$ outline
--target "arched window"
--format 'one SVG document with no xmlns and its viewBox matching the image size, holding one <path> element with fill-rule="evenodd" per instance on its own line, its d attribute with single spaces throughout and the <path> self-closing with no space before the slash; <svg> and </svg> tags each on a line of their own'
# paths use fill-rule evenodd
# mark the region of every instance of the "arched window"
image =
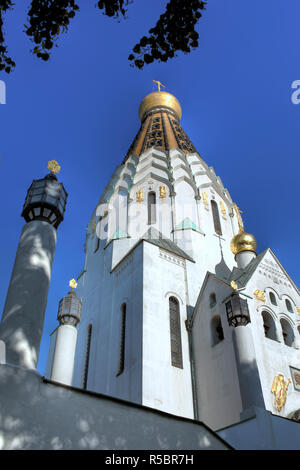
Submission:
<svg viewBox="0 0 300 470">
<path fill-rule="evenodd" d="M 217 203 L 213 200 L 211 200 L 211 204 L 213 219 L 215 232 L 220 235 L 222 235 L 221 225 L 220 220 L 218 207 Z"/>
<path fill-rule="evenodd" d="M 276 306 L 277 305 L 277 301 L 274 293 L 272 292 L 269 293 L 270 302 L 274 305 Z"/>
<path fill-rule="evenodd" d="M 149 192 L 148 195 L 148 224 L 155 224 L 156 222 L 156 196 L 155 192 Z"/>
<path fill-rule="evenodd" d="M 285 299 L 285 302 L 287 310 L 291 313 L 293 313 L 293 308 L 291 302 L 287 299 Z"/>
<path fill-rule="evenodd" d="M 183 368 L 182 357 L 181 333 L 180 324 L 180 318 L 179 305 L 178 300 L 174 297 L 169 297 L 169 306 L 170 328 L 171 354 L 171 359 L 172 365 L 179 368 Z"/>
<path fill-rule="evenodd" d="M 216 297 L 215 293 L 211 293 L 209 298 L 210 302 L 210 308 L 214 307 L 216 304 Z"/>
<path fill-rule="evenodd" d="M 220 342 L 224 339 L 224 335 L 222 326 L 221 319 L 219 315 L 217 315 L 212 318 L 211 325 L 212 341 L 212 345 L 218 344 Z"/>
<path fill-rule="evenodd" d="M 124 370 L 125 360 L 125 345 L 126 325 L 126 303 L 121 304 L 121 311 L 120 332 L 120 337 L 119 348 L 120 346 L 119 361 L 117 375 L 117 376 L 121 374 Z"/>
<path fill-rule="evenodd" d="M 284 343 L 288 346 L 292 346 L 294 345 L 294 341 L 295 339 L 293 329 L 289 322 L 286 320 L 282 318 L 280 321 L 282 329 L 282 333 L 284 341 Z"/>
<path fill-rule="evenodd" d="M 83 389 L 86 389 L 87 387 L 87 383 L 89 367 L 90 353 L 91 342 L 92 332 L 92 326 L 93 325 L 89 324 L 87 330 L 87 334 L 86 353 L 84 370 L 83 385 Z"/>
<path fill-rule="evenodd" d="M 262 314 L 264 331 L 265 337 L 266 337 L 273 340 L 277 340 L 276 329 L 275 323 L 272 317 L 267 311 L 263 311 Z"/>
</svg>

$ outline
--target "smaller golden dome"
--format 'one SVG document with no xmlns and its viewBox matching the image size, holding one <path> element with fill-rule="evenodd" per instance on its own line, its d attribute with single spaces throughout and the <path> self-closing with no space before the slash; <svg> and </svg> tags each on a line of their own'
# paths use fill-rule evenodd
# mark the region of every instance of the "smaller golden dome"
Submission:
<svg viewBox="0 0 300 470">
<path fill-rule="evenodd" d="M 238 234 L 234 236 L 232 240 L 230 245 L 232 253 L 235 255 L 241 252 L 246 251 L 251 251 L 255 253 L 256 255 L 256 251 L 257 245 L 255 237 L 251 234 L 244 232 L 239 232 Z"/>
<path fill-rule="evenodd" d="M 174 111 L 177 115 L 180 121 L 182 114 L 182 112 L 180 104 L 176 97 L 171 94 L 167 92 L 152 92 L 145 97 L 142 101 L 139 108 L 139 117 L 142 122 L 145 115 L 148 111 L 157 107 L 165 107 L 170 109 Z"/>
</svg>

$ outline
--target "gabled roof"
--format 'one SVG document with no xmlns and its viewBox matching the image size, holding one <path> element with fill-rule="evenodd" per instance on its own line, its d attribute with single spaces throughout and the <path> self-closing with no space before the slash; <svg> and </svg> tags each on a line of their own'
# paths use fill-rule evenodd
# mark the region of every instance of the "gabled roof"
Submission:
<svg viewBox="0 0 300 470">
<path fill-rule="evenodd" d="M 184 251 L 180 248 L 171 240 L 163 235 L 163 234 L 153 227 L 150 227 L 146 233 L 141 237 L 141 240 L 143 240 L 153 244 L 161 248 L 171 252 L 181 257 L 190 261 L 194 262 L 194 260 Z"/>
<path fill-rule="evenodd" d="M 248 282 L 252 276 L 262 260 L 268 251 L 274 258 L 274 259 L 282 271 L 286 276 L 297 292 L 300 296 L 299 290 L 297 286 L 286 271 L 276 256 L 273 252 L 271 248 L 267 248 L 262 252 L 255 258 L 251 260 L 251 262 L 244 268 L 246 269 L 241 269 L 234 267 L 232 271 L 230 276 L 229 281 L 234 280 L 237 282 L 239 288 L 245 287 Z"/>
<path fill-rule="evenodd" d="M 251 278 L 257 267 L 268 250 L 269 249 L 266 249 L 257 256 L 251 260 L 251 262 L 243 269 L 239 269 L 241 268 L 234 267 L 229 278 L 229 283 L 233 280 L 238 284 L 238 288 L 241 288 L 245 286 Z"/>
<path fill-rule="evenodd" d="M 195 262 L 188 254 L 177 246 L 173 241 L 166 237 L 160 232 L 156 228 L 150 227 L 147 231 L 131 248 L 117 263 L 112 269 L 111 272 L 115 270 L 124 260 L 127 256 L 135 250 L 140 243 L 144 241 L 148 242 L 174 254 L 190 261 Z M 117 239 L 112 240 L 112 238 L 107 245 L 103 248 L 105 249 L 111 242 Z"/>
<path fill-rule="evenodd" d="M 191 229 L 204 235 L 206 234 L 198 227 L 196 225 L 190 218 L 186 217 L 180 224 L 176 225 L 173 231 L 182 230 Z"/>
</svg>

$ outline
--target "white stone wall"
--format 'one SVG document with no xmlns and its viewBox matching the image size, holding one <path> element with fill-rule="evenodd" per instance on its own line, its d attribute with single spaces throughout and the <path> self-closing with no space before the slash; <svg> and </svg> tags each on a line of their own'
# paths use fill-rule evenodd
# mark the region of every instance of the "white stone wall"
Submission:
<svg viewBox="0 0 300 470">
<path fill-rule="evenodd" d="M 251 314 L 251 323 L 255 344 L 256 355 L 262 387 L 266 409 L 277 415 L 286 417 L 300 408 L 300 391 L 295 390 L 291 375 L 290 366 L 295 368 L 300 369 L 300 337 L 299 333 L 300 321 L 300 317 L 296 309 L 300 304 L 300 298 L 299 293 L 291 280 L 280 265 L 269 249 L 265 255 L 248 284 L 245 292 L 253 298 L 248 301 Z M 291 382 L 288 388 L 286 404 L 279 413 L 274 405 L 274 396 L 271 392 L 273 380 L 279 373 L 284 375 L 285 381 L 291 378 Z M 262 314 L 263 311 L 267 311 L 271 316 L 275 324 L 277 341 L 266 337 L 264 333 Z M 280 322 L 283 318 L 287 320 L 293 329 L 295 340 L 293 346 L 288 346 L 283 342 L 282 330 Z M 253 293 L 257 288 L 265 293 L 265 301 L 257 300 Z M 284 299 L 289 299 L 292 305 L 293 313 L 288 312 Z M 277 302 L 277 306 L 273 305 L 270 300 L 270 292 L 274 292 Z"/>
<path fill-rule="evenodd" d="M 103 194 L 87 228 L 85 271 L 78 283 L 78 295 L 83 299 L 82 319 L 78 329 L 77 351 L 75 360 L 74 385 L 82 386 L 87 343 L 87 326 L 92 323 L 92 339 L 88 380 L 88 388 L 139 402 L 184 416 L 193 416 L 193 404 L 188 336 L 185 326 L 187 310 L 191 311 L 195 305 L 207 271 L 215 272 L 220 276 L 226 276 L 236 263 L 230 249 L 230 242 L 236 231 L 237 224 L 231 208 L 232 202 L 221 181 L 197 153 L 188 155 L 176 149 L 169 152 L 149 149 L 138 159 L 131 155 L 124 164 L 117 168 Z M 168 308 L 168 296 L 171 291 L 180 301 L 181 329 L 184 364 L 183 370 L 173 367 L 170 360 L 170 342 Z M 185 251 L 195 262 L 186 261 L 179 256 L 175 262 L 165 259 L 158 247 L 145 242 L 135 248 L 137 243 L 150 227 L 155 228 Z M 120 306 L 125 300 L 128 305 L 128 324 L 126 328 L 126 355 L 128 363 L 123 374 L 116 378 L 119 350 L 119 340 Z M 148 206 L 147 201 L 149 190 L 156 193 L 156 223 L 148 226 Z M 218 206 L 222 230 L 222 236 L 216 235 L 212 217 L 211 200 L 215 200 Z M 187 218 L 197 229 L 173 230 Z M 161 197 L 160 185 L 165 187 L 167 197 Z M 143 191 L 143 201 L 137 202 L 137 193 Z M 221 200 L 226 213 L 221 213 Z M 176 258 L 170 252 L 167 257 Z M 207 204 L 204 196 L 206 192 Z"/>
<path fill-rule="evenodd" d="M 217 429 L 238 422 L 243 408 L 240 393 L 239 384 L 232 338 L 232 328 L 228 324 L 227 317 L 223 300 L 233 291 L 230 287 L 218 281 L 214 277 L 209 276 L 195 309 L 192 329 L 193 355 L 195 363 L 195 369 L 197 396 L 198 418 L 212 428 Z M 216 315 L 220 317 L 225 339 L 215 344 L 213 340 L 213 331 L 212 322 Z M 216 304 L 211 308 L 210 301 L 210 296 L 213 292 L 216 297 Z"/>
<path fill-rule="evenodd" d="M 78 296 L 82 298 L 82 319 L 78 328 L 78 336 L 73 385 L 82 387 L 86 350 L 88 325 L 92 324 L 92 334 L 87 389 L 96 391 L 138 402 L 141 402 L 141 348 L 142 334 L 141 330 L 142 308 L 142 250 L 140 246 L 130 255 L 111 273 L 112 253 L 114 246 L 120 242 L 115 240 L 105 249 L 90 255 L 93 259 L 87 266 L 87 270 L 78 284 Z M 120 348 L 120 310 L 123 303 L 127 304 L 126 325 L 125 358 L 125 368 L 123 373 L 117 377 Z"/>
<path fill-rule="evenodd" d="M 185 260 L 155 246 L 145 242 L 144 247 L 143 272 L 143 404 L 155 408 L 181 416 L 193 418 L 193 404 L 188 335 L 185 324 L 187 316 L 187 288 L 185 280 Z M 178 300 L 179 304 L 183 368 L 172 366 L 171 359 L 170 319 L 169 312 L 169 299 L 172 295 Z"/>
</svg>

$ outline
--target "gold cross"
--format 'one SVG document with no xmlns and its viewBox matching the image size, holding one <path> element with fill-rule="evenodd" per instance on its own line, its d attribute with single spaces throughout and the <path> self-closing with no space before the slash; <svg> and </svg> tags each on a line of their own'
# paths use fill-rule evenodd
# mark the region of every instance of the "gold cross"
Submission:
<svg viewBox="0 0 300 470">
<path fill-rule="evenodd" d="M 163 85 L 160 81 L 152 80 L 153 82 L 157 84 L 158 88 L 158 92 L 160 92 L 160 88 L 161 86 L 165 88 L 167 87 Z"/>
</svg>

